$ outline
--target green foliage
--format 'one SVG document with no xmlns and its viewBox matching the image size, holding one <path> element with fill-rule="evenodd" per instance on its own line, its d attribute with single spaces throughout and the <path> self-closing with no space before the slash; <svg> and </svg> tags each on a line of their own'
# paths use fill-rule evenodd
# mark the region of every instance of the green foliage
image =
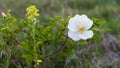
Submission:
<svg viewBox="0 0 120 68">
<path fill-rule="evenodd" d="M 39 64 L 35 66 L 38 67 L 45 65 L 49 68 L 59 68 L 57 67 L 63 68 L 61 67 L 68 68 L 93 68 L 94 64 L 92 63 L 92 59 L 95 57 L 103 57 L 106 53 L 104 46 L 108 48 L 110 47 L 106 45 L 101 44 L 103 39 L 107 39 L 106 36 L 104 38 L 104 33 L 109 34 L 113 34 L 115 37 L 120 38 L 120 23 L 119 25 L 120 19 L 120 13 L 119 15 L 120 7 L 119 9 L 120 4 L 120 0 L 0 0 L 0 12 L 6 12 L 7 17 L 3 18 L 0 14 L 0 68 L 5 68 L 9 66 L 9 68 L 33 68 L 35 64 L 35 61 L 37 64 L 37 59 L 42 60 L 42 63 Z M 86 41 L 81 40 L 81 41 L 76 42 L 70 39 L 68 39 L 63 49 L 58 52 L 58 54 L 53 55 L 48 58 L 43 58 L 46 56 L 52 53 L 58 49 L 61 45 L 65 39 L 67 35 L 67 28 L 66 26 L 69 19 L 67 16 L 71 15 L 71 16 L 75 14 L 86 14 L 91 17 L 93 18 L 94 24 L 92 28 L 90 29 L 94 31 L 94 37 Z M 30 21 L 31 19 L 28 20 L 26 16 L 25 9 L 25 8 L 30 5 L 36 5 L 40 10 L 40 16 L 36 17 L 35 17 L 37 21 L 36 22 L 32 22 Z M 117 45 L 110 42 L 109 46 L 114 45 L 110 48 L 114 48 Z M 118 68 L 120 63 L 118 62 L 112 67 Z M 104 43 L 108 43 L 108 42 L 113 39 L 111 38 Z M 10 11 L 7 12 L 8 8 L 12 10 L 10 14 Z M 33 23 L 37 23 L 34 25 L 33 27 Z M 106 66 L 105 66 L 105 68 L 110 68 Z M 103 60 L 107 60 L 105 59 L 100 59 Z M 119 45 L 117 48 L 119 49 Z M 115 52 L 119 52 L 117 51 L 115 50 Z M 99 61 L 99 63 L 103 63 L 101 62 Z"/>
<path fill-rule="evenodd" d="M 45 65 L 47 65 L 47 67 L 50 67 L 55 68 L 59 66 L 62 67 L 66 66 L 63 64 L 67 64 L 65 65 L 69 64 L 66 62 L 67 58 L 70 58 L 75 54 L 76 50 L 84 48 L 84 46 L 89 44 L 89 42 L 95 42 L 100 40 L 101 38 L 100 34 L 99 36 L 97 35 L 101 33 L 100 32 L 104 30 L 103 27 L 99 27 L 102 25 L 104 25 L 105 22 L 101 20 L 95 18 L 93 19 L 94 23 L 93 28 L 91 28 L 94 32 L 94 37 L 89 40 L 85 41 L 83 40 L 76 42 L 68 38 L 67 33 L 68 32 L 67 27 L 68 22 L 71 17 L 69 16 L 66 18 L 61 17 L 63 16 L 58 16 L 54 18 L 50 17 L 50 19 L 48 23 L 44 25 L 41 24 L 41 19 L 39 19 L 40 15 L 38 18 L 38 10 L 35 6 L 31 6 L 27 8 L 27 14 L 25 18 L 21 18 L 19 19 L 11 15 L 10 11 L 7 12 L 6 15 L 0 18 L 0 24 L 1 22 L 0 29 L 0 51 L 6 52 L 5 53 L 3 56 L 8 56 L 1 59 L 2 63 L 0 63 L 1 64 L 6 65 L 6 68 L 12 67 L 9 63 L 10 63 L 14 66 L 18 65 L 14 63 L 10 60 L 17 59 L 17 61 L 21 60 L 20 61 L 19 63 L 21 67 L 30 67 L 28 68 L 37 67 L 35 68 L 41 67 Z M 92 60 L 92 56 L 87 54 L 89 53 L 87 52 L 84 54 L 89 57 L 86 58 Z M 88 62 L 88 63 L 83 66 L 85 67 L 89 67 L 90 63 Z M 97 55 L 101 55 L 101 53 L 97 52 Z M 38 63 L 38 60 L 42 60 L 40 61 Z M 86 63 L 87 61 L 86 61 L 82 63 Z M 80 58 L 79 61 L 82 61 Z M 17 52 L 17 53 L 15 52 L 16 50 Z M 85 57 L 83 56 L 82 56 L 83 58 Z M 97 38 L 98 40 L 95 39 Z M 53 62 L 55 63 L 50 63 Z M 30 8 L 31 7 L 33 8 Z"/>
<path fill-rule="evenodd" d="M 6 15 L 2 18 L 0 18 L 1 23 L 0 30 L 1 37 L 0 50 L 6 52 L 8 56 L 5 61 L 6 61 L 6 63 L 2 63 L 6 65 L 6 68 L 10 67 L 9 66 L 9 63 L 12 58 L 11 55 L 14 55 L 16 49 L 12 49 L 17 47 L 18 49 L 22 50 L 21 54 L 15 54 L 18 55 L 23 59 L 25 58 L 26 60 L 26 65 L 29 67 L 32 62 L 35 62 L 35 65 L 37 65 L 37 63 L 36 61 L 40 59 L 40 60 L 44 61 L 46 55 L 51 53 L 51 51 L 49 50 L 53 50 L 48 48 L 52 47 L 55 47 L 55 49 L 58 48 L 61 43 L 66 35 L 66 26 L 70 17 L 69 17 L 65 20 L 60 16 L 58 16 L 55 20 L 54 18 L 50 18 L 50 22 L 49 22 L 48 26 L 41 25 L 39 21 L 38 19 L 37 21 L 36 14 L 38 13 L 33 14 L 33 16 L 32 15 L 32 13 L 37 10 L 37 11 L 39 10 L 35 9 L 31 12 L 28 11 L 31 11 L 34 7 L 29 10 L 27 8 L 27 12 L 29 12 L 29 14 L 26 19 L 18 19 L 11 15 L 9 10 L 7 13 L 3 13 Z M 8 52 L 12 50 L 14 50 L 10 53 Z M 69 55 L 70 53 L 69 51 L 69 53 L 67 52 Z M 31 16 L 32 16 L 32 18 L 30 18 Z M 16 58 L 15 56 L 14 58 Z M 33 19 L 35 20 L 32 20 Z M 33 65 L 34 67 L 34 64 Z"/>
</svg>

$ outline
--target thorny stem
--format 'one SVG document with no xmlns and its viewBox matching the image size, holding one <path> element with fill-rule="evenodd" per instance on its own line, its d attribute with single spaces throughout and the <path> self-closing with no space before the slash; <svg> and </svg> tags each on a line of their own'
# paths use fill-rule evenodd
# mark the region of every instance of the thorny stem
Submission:
<svg viewBox="0 0 120 68">
<path fill-rule="evenodd" d="M 45 58 L 47 58 L 57 54 L 64 48 L 65 44 L 67 41 L 68 37 L 66 35 L 66 38 L 63 42 L 59 48 L 60 49 L 58 49 L 52 53 L 44 57 Z"/>
</svg>

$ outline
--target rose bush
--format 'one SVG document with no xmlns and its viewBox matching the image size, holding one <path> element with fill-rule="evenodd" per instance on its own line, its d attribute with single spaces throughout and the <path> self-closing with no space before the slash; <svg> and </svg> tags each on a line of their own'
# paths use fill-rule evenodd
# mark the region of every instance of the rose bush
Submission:
<svg viewBox="0 0 120 68">
<path fill-rule="evenodd" d="M 38 12 L 39 10 L 33 5 L 26 9 L 27 13 L 25 14 L 26 16 L 27 17 L 18 19 L 14 17 L 14 16 L 10 14 L 10 10 L 6 13 L 2 12 L 2 18 L 0 18 L 0 24 L 1 22 L 0 29 L 0 48 L 1 56 L 0 54 L 1 67 L 6 68 L 29 68 L 33 68 L 33 67 L 37 68 L 41 67 L 42 68 L 55 68 L 59 66 L 62 67 L 66 66 L 67 64 L 66 60 L 75 54 L 76 50 L 82 46 L 88 44 L 91 40 L 92 42 L 96 41 L 95 39 L 99 37 L 95 35 L 101 34 L 99 32 L 101 31 L 99 26 L 101 21 L 95 18 L 92 20 L 87 17 L 87 15 L 80 15 L 78 14 L 73 17 L 68 16 L 66 19 L 61 17 L 62 16 L 58 16 L 55 18 L 50 18 L 50 21 L 46 24 L 48 25 L 42 25 L 40 19 L 39 13 Z M 63 65 L 63 63 L 66 64 L 66 65 Z M 93 33 L 94 31 L 94 35 L 93 37 Z"/>
</svg>

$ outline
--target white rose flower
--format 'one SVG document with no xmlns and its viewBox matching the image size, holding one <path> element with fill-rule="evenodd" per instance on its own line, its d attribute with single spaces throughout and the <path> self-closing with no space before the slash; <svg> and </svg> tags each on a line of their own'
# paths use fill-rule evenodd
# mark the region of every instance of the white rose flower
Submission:
<svg viewBox="0 0 120 68">
<path fill-rule="evenodd" d="M 81 39 L 86 40 L 93 37 L 93 31 L 91 30 L 89 30 L 93 24 L 93 21 L 89 19 L 86 15 L 80 15 L 78 14 L 76 15 L 69 20 L 68 29 L 69 29 L 68 33 L 68 37 L 69 37 L 73 40 L 77 41 Z"/>
</svg>

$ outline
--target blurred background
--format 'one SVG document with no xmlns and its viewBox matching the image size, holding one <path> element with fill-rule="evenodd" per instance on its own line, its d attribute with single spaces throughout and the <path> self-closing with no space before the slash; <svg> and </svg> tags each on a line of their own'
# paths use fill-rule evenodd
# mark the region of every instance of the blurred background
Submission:
<svg viewBox="0 0 120 68">
<path fill-rule="evenodd" d="M 29 6 L 32 5 L 36 5 L 38 9 L 39 7 L 41 17 L 40 18 L 41 22 L 47 24 L 48 20 L 49 22 L 49 17 L 52 17 L 61 16 L 65 18 L 68 16 L 73 16 L 76 14 L 84 14 L 88 15 L 88 17 L 92 18 L 96 18 L 104 20 L 107 22 L 104 26 L 110 30 L 106 31 L 103 37 L 102 41 L 97 42 L 101 48 L 100 47 L 100 51 L 102 51 L 102 57 L 99 53 L 99 56 L 93 55 L 97 53 L 98 54 L 97 52 L 93 53 L 90 53 L 89 50 L 94 49 L 94 51 L 99 51 L 95 48 L 97 47 L 85 47 L 85 48 L 81 50 L 81 49 L 77 51 L 75 55 L 70 59 L 67 61 L 70 66 L 70 64 L 74 65 L 73 68 L 76 68 L 82 66 L 85 68 L 87 68 L 87 66 L 85 65 L 88 65 L 88 68 L 89 68 L 90 63 L 91 65 L 92 63 L 95 68 L 99 66 L 101 66 L 101 68 L 105 66 L 107 66 L 107 68 L 111 67 L 115 68 L 113 67 L 119 68 L 120 66 L 120 0 L 0 0 L 0 12 L 5 12 L 10 9 L 12 13 L 15 17 L 20 18 L 25 17 L 25 13 L 26 13 L 25 9 Z M 89 60 L 89 57 L 86 58 L 85 56 L 90 54 L 94 54 L 91 56 L 95 57 Z M 77 62 L 76 57 L 80 59 L 82 58 L 82 60 L 80 61 L 84 60 L 84 62 Z M 68 68 L 71 68 L 71 66 L 69 67 L 68 65 Z M 86 64 L 82 64 L 85 62 Z M 101 63 L 97 62 L 100 61 Z M 71 60 L 72 62 L 72 63 L 70 62 Z M 77 67 L 74 67 L 75 66 Z"/>
</svg>

